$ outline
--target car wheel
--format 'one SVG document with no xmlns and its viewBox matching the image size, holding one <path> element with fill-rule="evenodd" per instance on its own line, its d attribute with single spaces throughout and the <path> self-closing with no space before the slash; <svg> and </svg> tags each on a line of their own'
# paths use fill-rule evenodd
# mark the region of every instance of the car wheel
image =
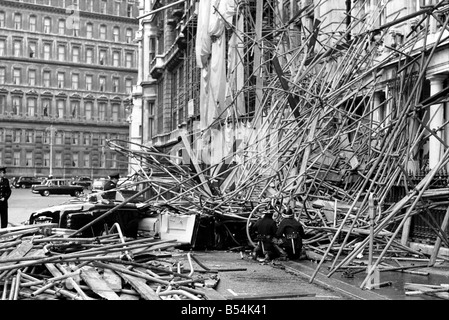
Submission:
<svg viewBox="0 0 449 320">
<path fill-rule="evenodd" d="M 81 192 L 79 191 L 75 191 L 72 196 L 77 197 L 79 197 L 81 194 Z"/>
<path fill-rule="evenodd" d="M 49 197 L 50 193 L 48 190 L 44 190 L 46 191 L 43 191 L 42 195 L 47 197 L 48 195 Z"/>
<path fill-rule="evenodd" d="M 24 185 L 23 183 L 21 186 L 22 189 L 25 189 L 26 187 L 25 183 Z"/>
</svg>

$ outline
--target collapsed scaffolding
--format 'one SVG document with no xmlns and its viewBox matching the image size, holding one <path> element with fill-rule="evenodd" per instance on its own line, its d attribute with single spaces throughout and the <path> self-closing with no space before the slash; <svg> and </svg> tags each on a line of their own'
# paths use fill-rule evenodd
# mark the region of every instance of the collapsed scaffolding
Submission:
<svg viewBox="0 0 449 320">
<path fill-rule="evenodd" d="M 412 217 L 435 206 L 449 207 L 447 181 L 437 188 L 431 187 L 437 177 L 444 174 L 449 158 L 449 149 L 441 135 L 448 122 L 436 129 L 432 127 L 432 107 L 447 101 L 448 87 L 426 99 L 421 97 L 429 65 L 441 46 L 448 41 L 447 15 L 438 14 L 447 9 L 443 1 L 373 29 L 373 23 L 380 18 L 355 6 L 347 15 L 352 21 L 329 27 L 324 16 L 306 23 L 319 5 L 304 5 L 288 22 L 269 1 L 239 3 L 221 1 L 219 7 L 200 7 L 198 27 L 201 31 L 201 15 L 209 14 L 217 23 L 214 35 L 198 32 L 197 37 L 210 41 L 204 52 L 204 42 L 196 49 L 202 74 L 202 83 L 200 132 L 186 133 L 180 137 L 185 151 L 180 159 L 162 152 L 156 148 L 140 145 L 140 152 L 110 140 L 111 148 L 135 158 L 142 168 L 135 174 L 153 186 L 153 194 L 147 201 L 164 201 L 181 213 L 196 212 L 245 221 L 247 227 L 255 219 L 259 210 L 270 202 L 277 211 L 290 205 L 311 236 L 304 244 L 307 249 L 320 255 L 317 273 L 326 259 L 333 261 L 329 276 L 351 264 L 369 245 L 371 226 L 378 254 L 362 286 L 366 284 L 372 271 L 383 263 L 385 257 L 402 253 L 425 259 L 430 267 L 443 257 L 437 255 L 441 246 L 449 246 L 447 231 L 449 208 L 445 214 L 442 223 L 429 222 L 436 238 L 432 255 L 414 250 L 407 245 Z M 442 151 L 437 161 L 422 167 L 424 156 L 419 159 L 423 141 L 437 141 Z M 410 19 L 414 21 L 411 31 L 399 42 L 388 45 L 386 39 L 393 27 Z M 388 83 L 388 98 L 381 102 L 375 101 L 377 87 L 384 86 L 386 77 L 392 79 Z M 223 47 L 228 39 L 227 72 L 223 72 Z M 374 197 L 377 214 L 373 222 L 370 218 L 370 198 Z M 441 26 L 430 40 L 431 19 L 437 20 Z M 403 187 L 400 197 L 392 200 L 391 196 L 397 186 Z M 381 12 L 388 5 L 387 1 L 372 11 Z M 224 80 L 226 87 L 218 87 L 214 79 Z M 253 243 L 247 231 L 249 244 Z"/>
</svg>

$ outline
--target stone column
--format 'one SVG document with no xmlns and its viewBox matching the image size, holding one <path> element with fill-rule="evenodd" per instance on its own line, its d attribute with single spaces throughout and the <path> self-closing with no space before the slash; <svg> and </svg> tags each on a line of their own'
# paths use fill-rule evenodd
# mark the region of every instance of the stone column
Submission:
<svg viewBox="0 0 449 320">
<path fill-rule="evenodd" d="M 443 150 L 441 142 L 433 135 L 429 137 L 429 169 L 433 169 L 437 164 L 441 157 Z M 439 129 L 443 124 L 444 113 L 443 104 L 435 104 L 430 106 L 430 116 L 429 127 L 433 130 Z M 445 78 L 444 76 L 436 75 L 429 77 L 430 83 L 430 94 L 431 96 L 439 92 L 443 89 L 443 82 Z M 443 135 L 441 130 L 435 132 L 440 139 Z"/>
</svg>

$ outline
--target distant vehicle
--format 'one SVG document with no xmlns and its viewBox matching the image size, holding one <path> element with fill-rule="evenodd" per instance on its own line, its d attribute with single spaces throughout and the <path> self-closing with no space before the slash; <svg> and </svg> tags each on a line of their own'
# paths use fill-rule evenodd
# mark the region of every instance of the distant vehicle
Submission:
<svg viewBox="0 0 449 320">
<path fill-rule="evenodd" d="M 77 185 L 83 186 L 86 189 L 88 189 L 92 187 L 92 180 L 88 177 L 79 177 L 79 178 L 72 181 L 72 184 Z"/>
<path fill-rule="evenodd" d="M 30 176 L 20 176 L 14 181 L 13 186 L 13 187 L 18 188 L 31 188 L 33 184 L 34 185 L 42 184 L 43 178 L 39 178 Z"/>
<path fill-rule="evenodd" d="M 109 179 L 104 178 L 100 178 L 98 179 L 94 179 L 93 183 L 92 184 L 92 190 L 90 190 L 94 193 L 95 192 L 100 192 L 104 191 L 104 186 L 108 180 Z"/>
<path fill-rule="evenodd" d="M 77 185 L 72 184 L 72 179 L 46 179 L 39 185 L 33 185 L 31 189 L 33 193 L 39 194 L 42 196 L 48 196 L 52 194 L 57 194 L 59 195 L 64 194 L 68 194 L 75 197 L 79 197 L 83 194 L 84 188 L 83 186 Z"/>
</svg>

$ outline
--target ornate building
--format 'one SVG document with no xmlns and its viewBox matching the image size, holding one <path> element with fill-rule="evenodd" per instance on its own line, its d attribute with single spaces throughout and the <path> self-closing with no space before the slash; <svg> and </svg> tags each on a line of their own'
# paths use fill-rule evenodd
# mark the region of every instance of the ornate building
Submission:
<svg viewBox="0 0 449 320">
<path fill-rule="evenodd" d="M 8 167 L 8 175 L 21 175 L 88 176 L 93 177 L 106 176 L 113 169 L 126 175 L 128 167 L 127 159 L 106 147 L 106 141 L 110 140 L 125 144 L 129 137 L 129 124 L 128 120 L 129 95 L 137 80 L 137 47 L 133 39 L 138 26 L 136 1 L 90 0 L 36 0 L 10 1 L 0 0 L 0 165 Z"/>
</svg>

